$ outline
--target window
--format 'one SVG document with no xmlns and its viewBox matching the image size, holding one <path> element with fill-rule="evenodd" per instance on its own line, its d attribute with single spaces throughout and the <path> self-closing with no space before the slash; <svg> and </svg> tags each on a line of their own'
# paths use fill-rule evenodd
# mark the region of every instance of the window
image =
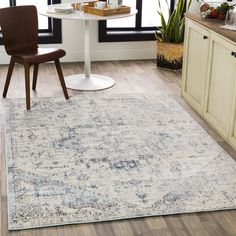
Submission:
<svg viewBox="0 0 236 236">
<path fill-rule="evenodd" d="M 61 21 L 57 19 L 54 19 L 43 16 L 39 14 L 38 15 L 39 33 L 39 42 L 40 44 L 57 43 L 61 43 L 62 41 L 61 28 Z M 59 3 L 62 1 L 60 0 L 0 0 L 0 8 L 8 7 L 10 6 L 29 5 L 33 5 L 37 6 L 38 14 L 41 10 L 46 10 L 48 7 L 48 5 Z M 0 37 L 0 43 L 2 43 L 2 37 Z"/>
<path fill-rule="evenodd" d="M 99 21 L 99 41 L 102 42 L 130 41 L 149 40 L 154 40 L 155 38 L 154 33 L 157 27 L 161 26 L 159 16 L 157 12 L 159 9 L 157 0 L 123 0 L 123 5 L 127 5 L 137 9 L 138 13 L 134 16 L 128 18 L 124 18 L 104 21 Z M 165 0 L 160 0 L 162 9 L 165 13 L 166 18 L 168 15 L 168 8 Z M 167 0 L 171 11 L 172 12 L 174 8 L 175 0 Z"/>
</svg>

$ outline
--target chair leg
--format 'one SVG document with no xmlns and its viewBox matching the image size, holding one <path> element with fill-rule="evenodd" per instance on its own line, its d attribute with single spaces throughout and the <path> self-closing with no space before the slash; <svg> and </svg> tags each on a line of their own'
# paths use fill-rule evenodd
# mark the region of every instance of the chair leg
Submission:
<svg viewBox="0 0 236 236">
<path fill-rule="evenodd" d="M 11 58 L 9 66 L 7 75 L 5 84 L 3 94 L 4 99 L 6 97 L 10 82 L 12 75 L 13 70 L 14 68 L 15 62 L 13 58 Z"/>
<path fill-rule="evenodd" d="M 55 64 L 57 71 L 61 84 L 64 94 L 65 98 L 68 99 L 69 99 L 69 98 L 66 87 L 63 74 L 61 67 L 61 65 L 59 59 L 58 59 L 54 61 L 55 63 Z"/>
<path fill-rule="evenodd" d="M 25 64 L 24 66 L 25 70 L 25 83 L 26 99 L 26 106 L 27 110 L 30 110 L 30 68 L 29 64 Z"/>
<path fill-rule="evenodd" d="M 36 90 L 37 78 L 38 74 L 39 64 L 35 64 L 34 67 L 33 76 L 33 80 L 32 89 L 35 90 Z"/>
</svg>

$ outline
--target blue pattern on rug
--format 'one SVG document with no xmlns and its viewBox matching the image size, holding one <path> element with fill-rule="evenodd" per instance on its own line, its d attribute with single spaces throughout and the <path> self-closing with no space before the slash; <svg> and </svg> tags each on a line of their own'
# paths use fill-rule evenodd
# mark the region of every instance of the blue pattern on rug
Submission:
<svg viewBox="0 0 236 236">
<path fill-rule="evenodd" d="M 67 101 L 61 98 L 33 99 L 32 111 L 25 111 L 25 100 L 7 100 L 6 107 L 6 143 L 8 175 L 8 221 L 10 230 L 79 223 L 102 221 L 160 215 L 228 209 L 233 209 L 236 205 L 236 163 L 187 113 L 184 109 L 165 92 L 161 92 L 149 96 L 140 94 L 106 95 L 90 95 L 74 97 Z"/>
</svg>

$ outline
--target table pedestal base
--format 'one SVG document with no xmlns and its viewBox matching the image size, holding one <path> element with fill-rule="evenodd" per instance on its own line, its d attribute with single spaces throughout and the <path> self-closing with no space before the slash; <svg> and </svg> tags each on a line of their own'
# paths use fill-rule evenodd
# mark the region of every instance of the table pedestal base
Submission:
<svg viewBox="0 0 236 236">
<path fill-rule="evenodd" d="M 73 75 L 65 77 L 65 79 L 66 87 L 69 89 L 78 90 L 89 91 L 93 91 L 106 89 L 111 87 L 115 85 L 115 81 L 110 77 L 102 75 L 94 74 L 90 74 L 90 78 L 86 78 L 84 74 L 76 74 L 74 75 Z"/>
</svg>

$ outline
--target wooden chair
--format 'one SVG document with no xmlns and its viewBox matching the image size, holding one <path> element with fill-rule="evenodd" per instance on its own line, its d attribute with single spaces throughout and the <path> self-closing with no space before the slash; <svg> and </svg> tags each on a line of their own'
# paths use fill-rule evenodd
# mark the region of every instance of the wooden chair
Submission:
<svg viewBox="0 0 236 236">
<path fill-rule="evenodd" d="M 34 66 L 33 77 L 33 82 L 32 89 L 35 90 L 36 88 L 37 79 L 39 64 L 50 61 L 54 61 L 58 74 L 65 98 L 69 99 L 68 93 L 66 88 L 59 58 L 63 57 L 66 54 L 64 50 L 60 49 L 38 48 L 38 25 L 37 10 L 35 6 L 18 6 L 5 8 L 0 9 L 0 23 L 1 29 L 3 36 L 3 43 L 5 47 L 7 54 L 11 56 L 10 62 L 6 79 L 3 95 L 4 99 L 6 97 L 7 93 L 13 70 L 15 63 L 23 64 L 25 71 L 25 80 L 26 102 L 26 106 L 27 110 L 30 110 L 30 66 L 33 65 Z"/>
</svg>

